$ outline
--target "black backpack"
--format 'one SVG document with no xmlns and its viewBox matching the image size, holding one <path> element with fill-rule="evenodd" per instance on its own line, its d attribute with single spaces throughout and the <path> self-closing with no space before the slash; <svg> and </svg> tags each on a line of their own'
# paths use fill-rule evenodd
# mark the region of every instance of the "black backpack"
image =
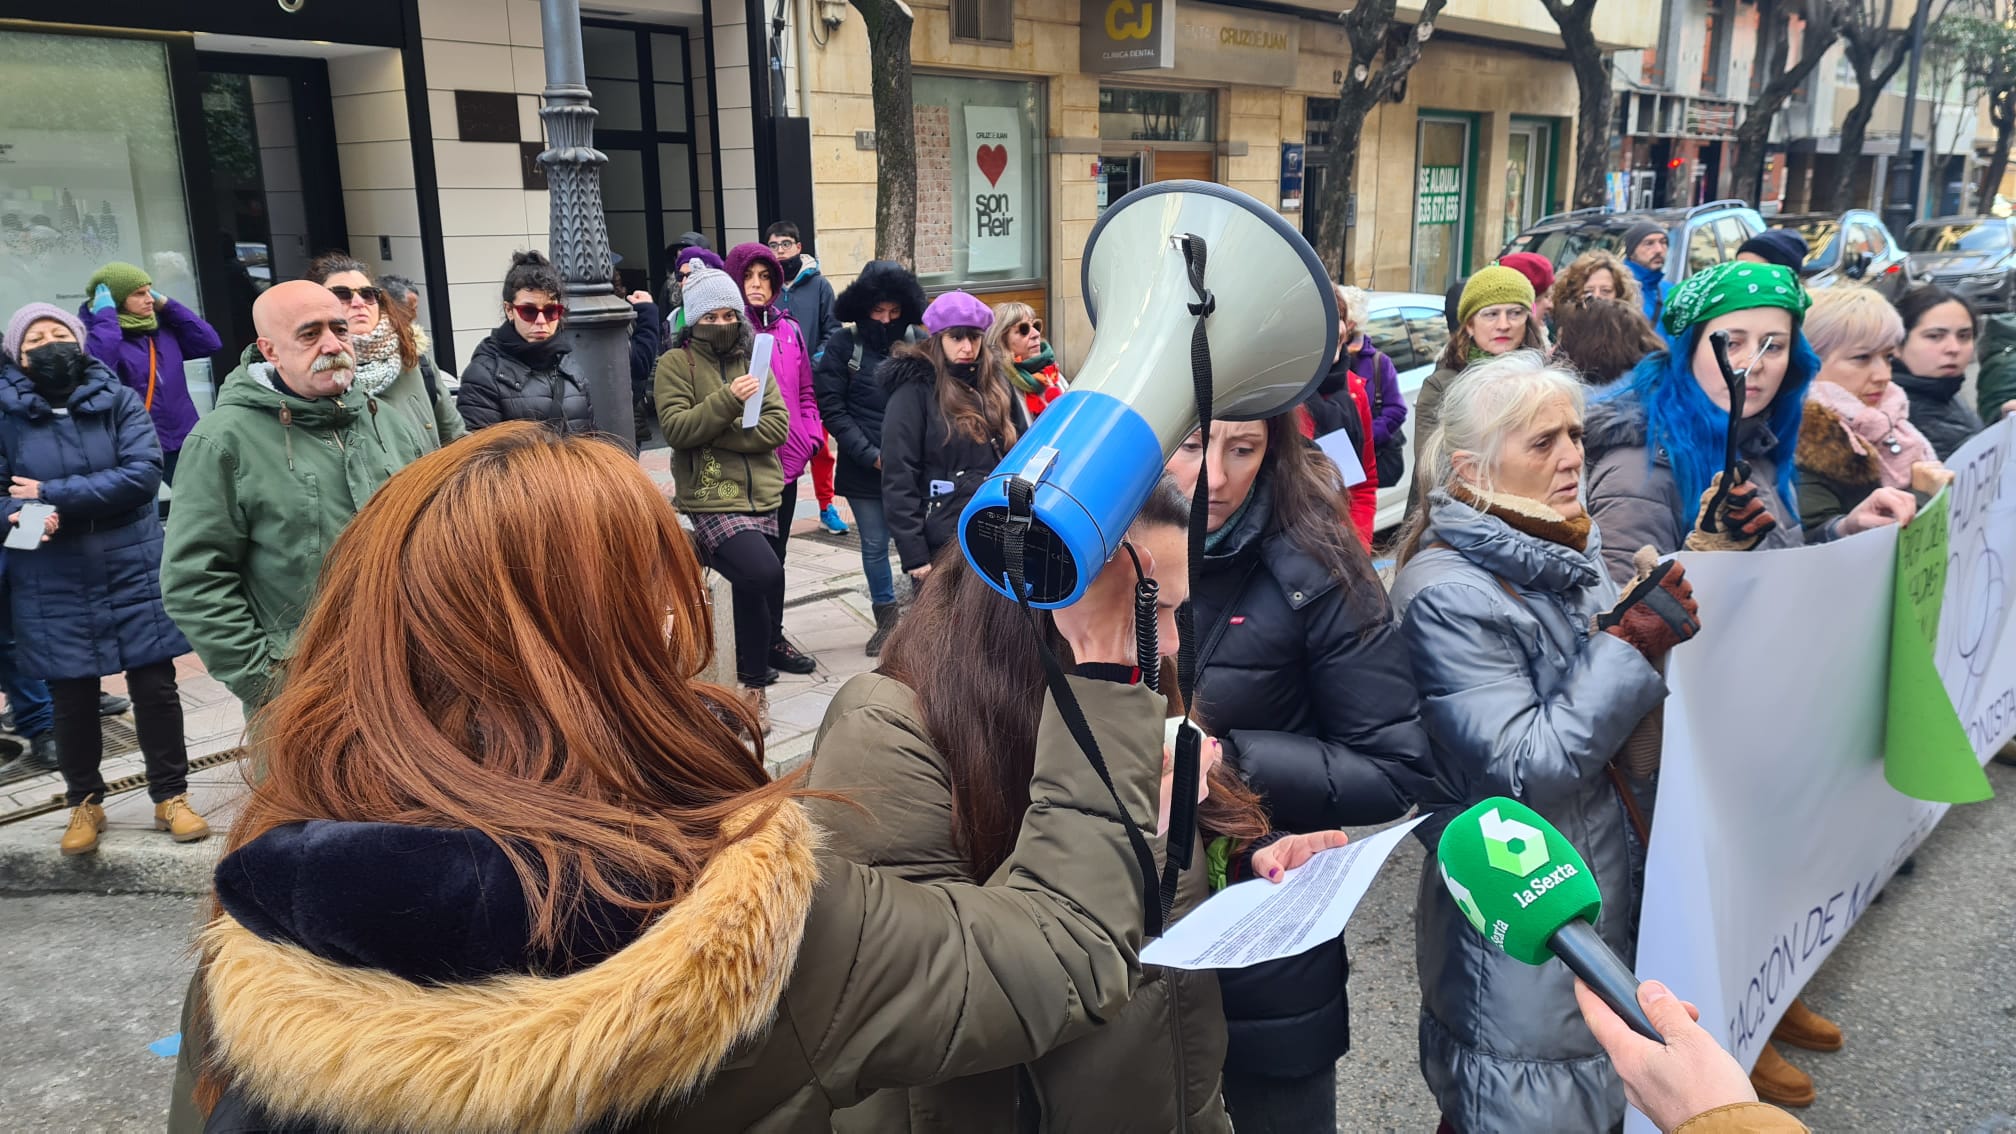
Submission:
<svg viewBox="0 0 2016 1134">
<path fill-rule="evenodd" d="M 1391 487 L 1400 483 L 1405 473 L 1405 447 L 1407 438 L 1404 429 L 1396 429 L 1386 440 L 1375 447 L 1376 472 L 1378 487 Z M 1371 387 L 1370 394 L 1372 416 L 1376 424 L 1382 408 L 1383 383 L 1372 379 L 1367 384 Z"/>
</svg>

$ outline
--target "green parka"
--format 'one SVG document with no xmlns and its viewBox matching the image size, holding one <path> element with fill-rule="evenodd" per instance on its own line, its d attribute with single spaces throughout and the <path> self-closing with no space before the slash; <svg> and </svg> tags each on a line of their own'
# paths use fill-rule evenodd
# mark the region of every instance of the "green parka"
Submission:
<svg viewBox="0 0 2016 1134">
<path fill-rule="evenodd" d="M 724 361 L 705 343 L 693 338 L 661 355 L 654 375 L 654 397 L 666 443 L 674 450 L 672 468 L 677 490 L 676 504 L 682 512 L 763 513 L 776 510 L 782 503 L 785 480 L 777 451 L 789 435 L 789 413 L 773 377 L 765 381 L 761 414 L 754 429 L 742 428 L 743 401 L 728 388 L 735 379 L 748 373 L 750 335 L 746 324 L 742 344 Z"/>
<path fill-rule="evenodd" d="M 851 863 L 821 846 L 820 827 L 848 805 L 824 800 L 785 804 L 759 829 L 716 852 L 684 897 L 617 953 L 560 977 L 511 972 L 467 982 L 417 984 L 291 943 L 274 928 L 221 916 L 205 931 L 205 1027 L 188 1032 L 180 1068 L 214 1058 L 238 1098 L 303 1133 L 395 1129 L 421 1134 L 580 1131 L 828 1134 L 832 1112 L 868 1095 L 1024 1063 L 1111 1019 L 1135 988 L 1141 928 L 1138 882 L 1121 824 L 1153 824 L 1165 702 L 1145 688 L 1073 676 L 1069 681 L 1110 767 L 1122 810 L 1076 747 L 1054 705 L 1044 706 L 1030 796 L 1015 850 L 987 886 L 913 883 Z M 381 887 L 386 914 L 413 900 L 411 888 L 365 870 L 357 884 Z M 170 1121 L 171 1134 L 191 1134 L 198 1124 L 183 1075 Z M 330 863 L 302 860 L 305 879 Z"/>
<path fill-rule="evenodd" d="M 430 452 L 466 435 L 468 430 L 456 404 L 454 394 L 444 386 L 438 388 L 434 397 L 430 399 L 426 382 L 419 366 L 406 369 L 375 396 L 381 405 L 398 409 L 408 415 L 420 432 L 426 452 Z"/>
<path fill-rule="evenodd" d="M 1231 1131 L 1219 1090 L 1226 1047 L 1226 1027 L 1216 974 L 1147 968 L 1133 999 L 1093 1033 L 1025 1064 L 904 1091 L 886 1090 L 834 1116 L 835 1134 L 1007 1134 L 1039 1128 L 1047 1134 L 1167 1134 Z M 887 676 L 866 673 L 848 681 L 829 707 L 816 739 L 808 786 L 842 794 L 856 806 L 821 810 L 830 849 L 854 861 L 915 882 L 971 882 L 970 865 L 955 839 L 950 767 L 929 738 L 914 691 Z M 1208 888 L 1201 847 L 1192 870 L 1182 875 L 1175 917 L 1204 899 Z"/>
<path fill-rule="evenodd" d="M 167 611 L 215 678 L 249 706 L 262 705 L 311 598 L 324 556 L 342 529 L 383 482 L 431 447 L 409 415 L 354 391 L 337 398 L 306 399 L 281 391 L 254 345 L 224 382 L 215 409 L 187 436 L 177 469 L 174 506 L 167 528 L 162 563 L 162 590 Z"/>
</svg>

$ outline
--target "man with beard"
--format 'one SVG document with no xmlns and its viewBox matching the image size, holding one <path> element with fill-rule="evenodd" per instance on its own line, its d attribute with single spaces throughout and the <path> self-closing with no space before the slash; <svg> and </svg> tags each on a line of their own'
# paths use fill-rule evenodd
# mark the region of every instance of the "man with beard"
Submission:
<svg viewBox="0 0 2016 1134">
<path fill-rule="evenodd" d="M 261 294 L 252 311 L 258 338 L 221 386 L 215 410 L 201 420 L 185 441 L 161 569 L 166 609 L 213 675 L 252 711 L 269 700 L 294 633 L 309 604 L 324 554 L 354 514 L 386 479 L 426 450 L 407 414 L 383 412 L 373 399 L 351 390 L 355 364 L 344 306 L 328 289 L 312 282 L 291 280 Z"/>
</svg>

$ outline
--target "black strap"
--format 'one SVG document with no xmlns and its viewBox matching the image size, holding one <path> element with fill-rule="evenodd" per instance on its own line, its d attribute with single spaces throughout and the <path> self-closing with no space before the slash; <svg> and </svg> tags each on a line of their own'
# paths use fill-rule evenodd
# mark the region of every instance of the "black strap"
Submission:
<svg viewBox="0 0 2016 1134">
<path fill-rule="evenodd" d="M 1048 647 L 1028 601 L 1024 560 L 1026 536 L 1033 517 L 1031 505 L 1034 485 L 1018 476 L 1008 480 L 1008 520 L 1004 541 L 1008 585 L 1032 628 L 1053 701 L 1071 734 L 1111 796 L 1137 862 L 1142 893 L 1144 934 L 1148 937 L 1160 936 L 1165 926 L 1165 912 L 1169 907 L 1155 887 L 1156 867 L 1153 851 L 1137 826 L 1131 821 L 1095 739 L 1057 658 Z"/>
<path fill-rule="evenodd" d="M 439 396 L 435 369 L 430 359 L 425 355 L 421 355 L 419 361 L 419 368 L 428 399 L 430 407 L 438 404 Z"/>
<path fill-rule="evenodd" d="M 1186 306 L 1196 320 L 1191 339 L 1191 367 L 1202 449 L 1208 458 L 1201 463 L 1193 495 L 1191 519 L 1188 535 L 1190 569 L 1193 580 L 1204 555 L 1208 522 L 1210 429 L 1212 418 L 1213 378 L 1207 327 L 1215 308 L 1215 297 L 1205 285 L 1208 247 L 1204 239 L 1187 232 L 1175 238 L 1183 253 L 1190 286 L 1197 299 Z M 1201 766 L 1201 742 L 1199 729 L 1185 728 L 1178 730 L 1173 761 L 1170 816 L 1162 890 L 1165 907 L 1173 908 L 1180 873 L 1191 865 L 1197 833 L 1197 805 Z M 1194 613 L 1187 606 L 1179 615 L 1178 680 L 1186 715 L 1194 715 L 1195 689 L 1199 671 Z"/>
</svg>

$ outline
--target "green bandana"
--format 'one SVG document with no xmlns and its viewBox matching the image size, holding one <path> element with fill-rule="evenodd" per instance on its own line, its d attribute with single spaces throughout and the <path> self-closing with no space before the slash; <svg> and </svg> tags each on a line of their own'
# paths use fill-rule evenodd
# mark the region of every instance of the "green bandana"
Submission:
<svg viewBox="0 0 2016 1134">
<path fill-rule="evenodd" d="M 1693 274 L 1672 291 L 1664 303 L 1663 321 L 1667 331 L 1677 341 L 1689 328 L 1736 311 L 1765 307 L 1779 307 L 1791 313 L 1796 326 L 1812 303 L 1796 275 L 1784 266 L 1730 261 Z"/>
</svg>

